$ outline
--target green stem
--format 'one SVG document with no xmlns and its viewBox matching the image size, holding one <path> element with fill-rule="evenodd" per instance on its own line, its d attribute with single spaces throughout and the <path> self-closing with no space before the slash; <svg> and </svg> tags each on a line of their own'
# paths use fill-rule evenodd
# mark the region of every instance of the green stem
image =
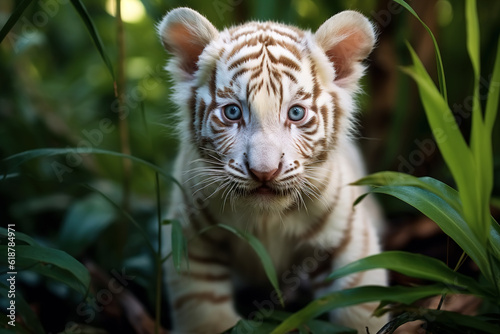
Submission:
<svg viewBox="0 0 500 334">
<path fill-rule="evenodd" d="M 162 259 L 161 255 L 162 251 L 162 228 L 161 209 L 160 188 L 159 173 L 155 172 L 156 187 L 157 199 L 157 205 L 158 227 L 158 250 L 156 254 L 156 303 L 155 308 L 156 312 L 155 321 L 155 334 L 159 334 L 160 327 L 162 291 L 161 287 L 162 281 Z"/>
<path fill-rule="evenodd" d="M 129 138 L 127 114 L 125 114 L 125 82 L 125 48 L 124 27 L 121 12 L 121 0 L 116 0 L 117 39 L 118 47 L 118 64 L 117 69 L 116 98 L 118 99 L 119 111 L 119 129 L 121 152 L 130 156 L 131 152 Z M 132 165 L 128 159 L 123 159 L 123 169 L 124 173 L 123 178 L 123 194 L 122 203 L 124 210 L 128 211 L 130 204 L 130 181 Z"/>
</svg>

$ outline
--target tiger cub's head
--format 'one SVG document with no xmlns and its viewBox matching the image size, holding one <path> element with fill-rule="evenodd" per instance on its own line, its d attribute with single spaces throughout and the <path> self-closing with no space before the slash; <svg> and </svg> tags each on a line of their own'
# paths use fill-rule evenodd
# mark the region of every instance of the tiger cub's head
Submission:
<svg viewBox="0 0 500 334">
<path fill-rule="evenodd" d="M 353 11 L 344 11 L 324 22 L 315 33 L 272 22 L 252 22 L 219 31 L 204 17 L 197 12 L 187 8 L 179 8 L 168 12 L 158 28 L 163 45 L 172 56 L 167 67 L 174 81 L 174 99 L 181 109 L 181 132 L 186 136 L 185 141 L 193 145 L 204 162 L 206 173 L 199 175 L 199 187 L 211 185 L 212 190 L 227 198 L 237 198 L 248 204 L 262 208 L 282 209 L 297 203 L 303 195 L 316 197 L 321 190 L 321 165 L 328 161 L 349 135 L 350 119 L 354 111 L 353 97 L 364 68 L 362 62 L 372 50 L 375 40 L 374 28 L 363 15 Z"/>
</svg>

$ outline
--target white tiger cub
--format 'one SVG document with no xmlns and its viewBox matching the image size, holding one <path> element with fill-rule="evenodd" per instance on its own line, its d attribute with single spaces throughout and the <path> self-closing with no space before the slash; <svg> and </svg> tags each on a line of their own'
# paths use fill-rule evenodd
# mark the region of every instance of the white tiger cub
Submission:
<svg viewBox="0 0 500 334">
<path fill-rule="evenodd" d="M 330 18 L 315 33 L 272 22 L 252 22 L 219 31 L 202 15 L 188 8 L 178 8 L 167 13 L 158 28 L 163 46 L 172 56 L 167 67 L 173 79 L 173 99 L 179 107 L 181 144 L 174 176 L 185 185 L 186 191 L 174 190 L 169 214 L 183 222 L 186 235 L 190 239 L 188 255 L 190 268 L 177 273 L 170 261 L 166 268 L 168 293 L 171 306 L 174 331 L 180 333 L 219 333 L 235 325 L 241 318 L 232 304 L 235 278 L 257 284 L 266 280 L 261 263 L 251 248 L 226 230 L 215 228 L 194 238 L 199 230 L 215 224 L 226 224 L 251 233 L 260 239 L 271 256 L 283 289 L 296 290 L 301 285 L 309 284 L 316 298 L 331 291 L 365 285 L 386 285 L 386 272 L 379 270 L 356 274 L 329 283 L 323 280 L 334 269 L 380 251 L 376 227 L 380 218 L 377 207 L 366 200 L 353 209 L 353 202 L 364 190 L 348 185 L 363 176 L 363 164 L 350 137 L 355 109 L 354 96 L 364 69 L 362 62 L 372 50 L 375 40 L 374 28 L 364 16 L 354 11 L 344 11 Z M 375 333 L 387 320 L 370 316 L 377 304 L 365 304 L 334 311 L 330 316 L 332 321 L 365 332 L 365 326 Z M 272 294 L 265 305 L 274 305 L 277 296 Z"/>
</svg>

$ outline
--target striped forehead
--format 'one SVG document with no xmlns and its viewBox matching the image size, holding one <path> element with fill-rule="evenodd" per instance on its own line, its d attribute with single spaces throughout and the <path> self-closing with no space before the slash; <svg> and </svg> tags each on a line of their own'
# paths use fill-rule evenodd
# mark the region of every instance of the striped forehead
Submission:
<svg viewBox="0 0 500 334">
<path fill-rule="evenodd" d="M 300 72 L 304 49 L 303 43 L 304 33 L 295 28 L 273 23 L 262 23 L 252 22 L 247 24 L 224 31 L 221 35 L 225 47 L 220 59 L 220 70 L 221 76 L 218 85 L 236 88 L 238 99 L 246 101 L 252 112 L 263 113 L 273 106 L 268 104 L 280 103 L 283 98 L 283 78 L 286 77 L 291 82 L 297 83 L 298 72 Z"/>
</svg>

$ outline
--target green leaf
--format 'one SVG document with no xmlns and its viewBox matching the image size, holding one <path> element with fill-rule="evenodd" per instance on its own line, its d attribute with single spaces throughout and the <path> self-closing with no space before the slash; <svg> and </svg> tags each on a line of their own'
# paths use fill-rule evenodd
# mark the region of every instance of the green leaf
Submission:
<svg viewBox="0 0 500 334">
<path fill-rule="evenodd" d="M 75 256 L 80 254 L 90 245 L 95 242 L 102 231 L 107 227 L 117 218 L 113 207 L 96 194 L 92 194 L 84 199 L 79 200 L 75 203 L 67 210 L 59 235 L 59 243 L 60 247 L 71 255 Z"/>
<path fill-rule="evenodd" d="M 490 243 L 491 249 L 495 257 L 500 260 L 500 226 L 495 220 L 492 216 L 491 218 L 491 226 L 490 239 Z"/>
<path fill-rule="evenodd" d="M 31 3 L 34 0 L 21 0 L 17 6 L 15 8 L 12 14 L 9 18 L 5 25 L 4 25 L 0 31 L 0 43 L 4 40 L 7 35 L 12 28 L 20 18 L 26 9 Z"/>
<path fill-rule="evenodd" d="M 494 65 L 493 74 L 491 80 L 488 94 L 488 98 L 486 106 L 485 117 L 485 125 L 488 131 L 488 136 L 490 139 L 493 129 L 498 110 L 498 106 L 500 93 L 500 37 L 497 46 L 497 50 L 496 57 Z"/>
<path fill-rule="evenodd" d="M 456 312 L 445 311 L 441 310 L 417 308 L 411 307 L 396 307 L 396 312 L 399 313 L 403 310 L 405 311 L 394 318 L 379 331 L 378 334 L 392 334 L 397 328 L 406 323 L 419 320 L 426 322 L 426 330 L 431 333 L 488 333 L 495 334 L 500 332 L 500 326 L 488 323 L 485 319 L 480 316 L 473 316 L 463 315 Z"/>
<path fill-rule="evenodd" d="M 171 232 L 172 250 L 172 257 L 174 265 L 177 271 L 180 271 L 183 259 L 185 260 L 188 268 L 189 268 L 188 255 L 188 250 L 187 241 L 184 235 L 182 227 L 179 221 L 175 219 L 171 221 L 172 228 Z"/>
<path fill-rule="evenodd" d="M 2 164 L 3 174 L 7 174 L 9 171 L 17 168 L 28 161 L 38 158 L 45 158 L 55 156 L 71 154 L 80 154 L 80 149 L 76 148 L 42 148 L 40 149 L 35 149 L 17 153 L 2 160 Z M 92 148 L 90 149 L 86 149 L 84 154 L 98 154 L 118 157 L 132 160 L 148 167 L 157 172 L 168 180 L 173 182 L 180 187 L 181 190 L 184 191 L 182 185 L 174 178 L 170 175 L 166 173 L 164 169 L 138 157 L 118 152 L 102 149 Z"/>
<path fill-rule="evenodd" d="M 414 207 L 438 224 L 441 229 L 456 242 L 475 262 L 492 283 L 494 282 L 491 273 L 485 248 L 465 220 L 461 210 L 459 209 L 460 205 L 456 191 L 440 182 L 431 178 L 417 178 L 406 174 L 391 172 L 382 172 L 363 178 L 354 184 L 372 185 L 376 186 L 370 190 L 370 193 L 379 193 L 393 196 L 405 202 Z"/>
<path fill-rule="evenodd" d="M 235 334 L 239 334 L 243 333 L 250 334 L 267 334 L 271 332 L 276 326 L 276 324 L 266 322 L 250 320 L 242 319 L 232 328 L 230 333 Z"/>
<path fill-rule="evenodd" d="M 55 249 L 37 246 L 16 245 L 16 268 L 28 268 L 43 275 L 54 279 L 65 284 L 85 296 L 90 285 L 90 275 L 86 268 L 78 261 L 65 252 Z M 0 246 L 0 253 L 5 254 L 7 251 L 7 246 Z"/>
<path fill-rule="evenodd" d="M 489 229 L 489 200 L 493 185 L 493 165 L 491 137 L 485 126 L 482 115 L 481 104 L 479 99 L 480 69 L 480 42 L 479 27 L 476 4 L 476 0 L 466 0 L 466 18 L 467 48 L 471 61 L 474 75 L 473 94 L 472 126 L 470 144 L 474 157 L 477 170 L 473 175 L 476 176 L 470 181 L 474 183 L 477 189 L 476 202 L 471 204 L 477 207 L 477 215 L 474 222 L 481 228 L 480 234 L 487 236 Z"/>
<path fill-rule="evenodd" d="M 316 334 L 355 334 L 358 332 L 355 330 L 347 327 L 336 325 L 326 321 L 317 320 L 313 319 L 306 323 L 306 327 L 309 328 L 311 333 Z"/>
<path fill-rule="evenodd" d="M 111 204 L 115 209 L 115 210 L 119 212 L 131 222 L 137 229 L 141 234 L 145 240 L 146 244 L 153 255 L 154 254 L 156 257 L 156 252 L 150 240 L 148 235 L 142 226 L 142 225 L 137 222 L 132 216 L 105 194 L 99 190 L 89 185 L 84 185 L 86 188 L 91 190 L 99 194 Z"/>
<path fill-rule="evenodd" d="M 4 175 L 0 175 L 0 181 L 6 180 L 19 177 L 21 175 L 18 173 L 9 173 L 11 174 Z"/>
<path fill-rule="evenodd" d="M 25 326 L 29 328 L 33 332 L 39 334 L 45 333 L 44 329 L 39 320 L 29 305 L 23 297 L 18 288 L 15 293 L 15 305 L 16 313 L 21 316 L 24 322 Z M 9 291 L 9 287 L 0 282 L 0 295 L 4 297 L 6 301 L 10 299 L 8 295 Z M 8 313 L 9 311 L 5 309 L 1 311 Z M 6 318 L 5 314 L 2 314 L 2 318 Z M 17 323 L 16 328 L 21 325 Z"/>
<path fill-rule="evenodd" d="M 23 233 L 18 231 L 14 231 L 16 241 L 15 242 L 17 246 L 17 241 L 21 240 L 29 245 L 37 245 L 36 241 L 29 236 Z M 7 228 L 1 227 L 0 228 L 0 235 L 7 237 L 9 237 L 8 230 Z"/>
<path fill-rule="evenodd" d="M 79 0 L 71 0 L 71 2 L 83 21 L 100 55 L 108 69 L 109 73 L 115 82 L 115 77 L 112 64 L 108 56 L 105 51 L 102 41 L 94 24 L 86 8 L 83 3 Z"/>
<path fill-rule="evenodd" d="M 310 320 L 333 309 L 355 305 L 369 302 L 382 301 L 410 304 L 418 300 L 429 296 L 438 295 L 449 292 L 449 289 L 443 285 L 439 284 L 430 286 L 416 287 L 402 287 L 396 286 L 392 287 L 372 286 L 365 286 L 334 292 L 313 301 L 304 308 L 290 316 L 271 332 L 273 334 L 284 334 L 291 331 Z"/>
<path fill-rule="evenodd" d="M 399 4 L 409 11 L 412 15 L 420 21 L 429 34 L 433 42 L 434 46 L 435 54 L 437 62 L 437 68 L 438 80 L 440 88 L 441 95 L 443 96 L 445 102 L 447 103 L 447 93 L 446 84 L 442 59 L 439 48 L 438 44 L 430 28 L 423 22 L 415 11 L 403 0 L 395 0 L 395 2 Z"/>
<path fill-rule="evenodd" d="M 475 77 L 478 81 L 480 73 L 480 38 L 478 18 L 476 0 L 466 0 L 465 3 L 466 26 L 467 38 L 467 48 L 471 61 Z"/>
<path fill-rule="evenodd" d="M 471 175 L 476 175 L 477 173 L 474 156 L 463 138 L 451 112 L 442 96 L 440 95 L 431 79 L 413 49 L 409 46 L 410 52 L 412 56 L 414 64 L 414 68 L 406 68 L 404 71 L 408 73 L 417 83 L 424 108 L 433 133 L 444 159 L 452 174 L 457 185 L 462 202 L 465 219 L 472 230 L 484 244 L 486 235 L 483 232 L 484 222 L 476 221 L 480 215 L 481 205 L 478 199 L 479 196 L 476 181 Z"/>
<path fill-rule="evenodd" d="M 351 263 L 337 270 L 328 276 L 327 279 L 336 279 L 357 272 L 381 268 L 391 270 L 411 277 L 423 279 L 458 287 L 467 290 L 472 293 L 485 297 L 491 297 L 491 292 L 484 289 L 478 282 L 471 278 L 456 272 L 451 269 L 443 262 L 427 256 L 399 251 L 388 251 L 361 259 Z"/>
<path fill-rule="evenodd" d="M 422 177 L 418 178 L 408 174 L 389 171 L 385 171 L 372 174 L 354 182 L 350 185 L 365 185 L 373 187 L 390 185 L 391 186 L 414 186 L 431 192 L 444 200 L 456 211 L 463 215 L 461 201 L 457 191 L 446 184 L 440 181 L 430 177 Z"/>
<path fill-rule="evenodd" d="M 261 242 L 256 237 L 249 233 L 238 230 L 234 227 L 222 224 L 218 224 L 214 225 L 230 231 L 238 237 L 246 241 L 252 247 L 259 257 L 265 271 L 267 277 L 278 295 L 281 305 L 284 306 L 284 303 L 281 290 L 280 290 L 276 272 L 272 261 L 267 251 Z"/>
</svg>

